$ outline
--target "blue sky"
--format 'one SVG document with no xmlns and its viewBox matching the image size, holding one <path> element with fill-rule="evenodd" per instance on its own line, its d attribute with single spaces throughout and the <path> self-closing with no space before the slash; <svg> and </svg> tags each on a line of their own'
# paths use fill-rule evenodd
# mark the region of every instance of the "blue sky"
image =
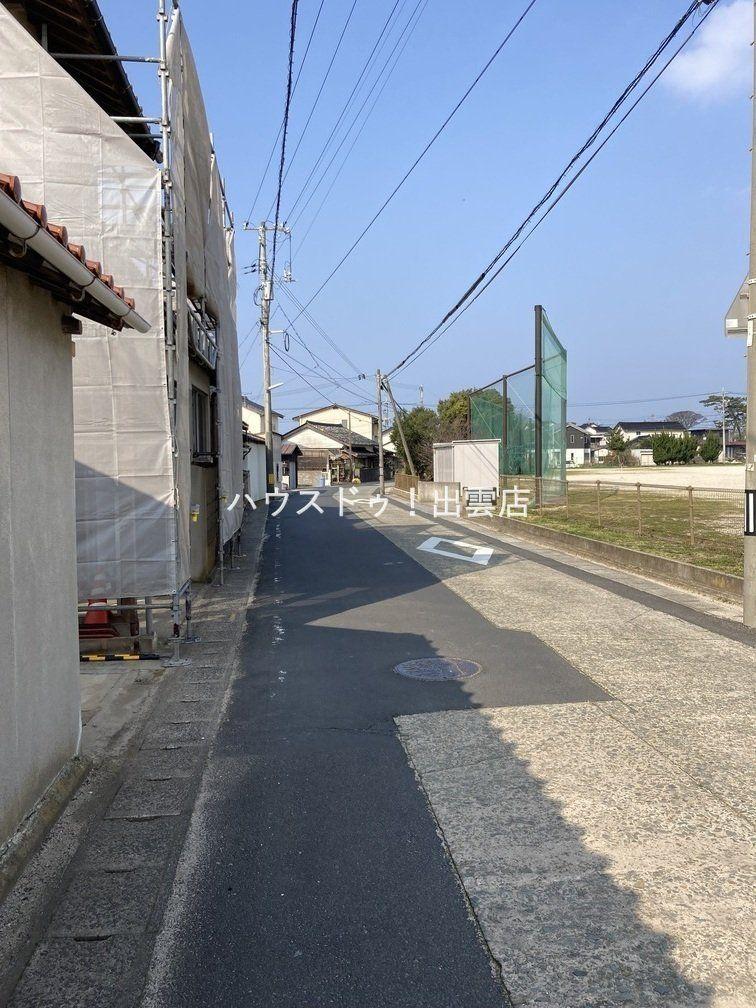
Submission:
<svg viewBox="0 0 756 1008">
<path fill-rule="evenodd" d="M 744 390 L 744 344 L 723 338 L 723 318 L 747 268 L 750 120 L 748 0 L 722 0 L 684 60 L 672 67 L 495 284 L 430 351 L 401 376 L 400 401 L 414 404 L 420 383 L 430 404 L 457 387 L 478 386 L 532 361 L 533 304 L 542 303 L 569 352 L 570 417 L 578 421 L 658 417 L 696 404 L 698 393 Z M 449 127 L 360 246 L 309 309 L 314 317 L 361 371 L 388 370 L 438 321 L 520 222 L 685 8 L 685 0 L 584 0 L 577 4 L 540 0 Z M 463 7 L 452 0 L 431 0 L 317 221 L 293 262 L 295 297 L 304 302 L 315 291 L 432 135 L 525 6 L 525 0 L 478 0 Z M 226 1 L 183 0 L 182 7 L 201 74 L 209 116 L 236 220 L 239 266 L 257 259 L 256 234 L 241 232 L 282 115 L 288 40 L 288 3 L 283 0 Z M 340 52 L 285 185 L 283 207 L 290 207 L 300 190 L 395 0 L 359 0 Z M 289 150 L 294 148 L 352 0 L 327 0 L 294 98 Z M 154 0 L 100 0 L 120 51 L 155 52 Z M 246 356 L 255 333 L 254 280 L 240 276 L 239 309 L 241 351 L 243 391 L 255 398 L 261 395 L 259 340 Z M 274 403 L 286 416 L 325 401 L 282 367 Z M 303 317 L 296 328 L 315 353 L 355 376 Z M 128 69 L 147 111 L 157 109 L 157 91 L 149 70 Z M 299 0 L 300 56 L 320 0 Z M 273 200 L 274 172 L 270 173 L 252 220 L 258 221 Z M 322 197 L 317 195 L 295 227 L 295 251 Z M 632 405 L 586 405 L 655 397 L 660 400 Z M 398 7 L 406 21 L 416 0 L 403 0 Z M 307 352 L 292 341 L 291 355 L 306 362 Z M 344 401 L 347 394 L 324 388 L 325 398 Z M 353 382 L 371 398 L 374 381 Z M 280 292 L 281 305 L 294 317 L 287 292 Z"/>
</svg>

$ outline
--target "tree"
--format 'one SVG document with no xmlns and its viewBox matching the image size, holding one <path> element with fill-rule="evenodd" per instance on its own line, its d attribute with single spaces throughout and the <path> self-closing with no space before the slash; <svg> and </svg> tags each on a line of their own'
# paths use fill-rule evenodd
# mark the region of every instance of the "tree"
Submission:
<svg viewBox="0 0 756 1008">
<path fill-rule="evenodd" d="M 464 389 L 450 393 L 448 397 L 439 401 L 437 409 L 439 421 L 439 439 L 443 441 L 466 440 L 471 436 L 469 420 L 469 401 L 470 389 Z"/>
<path fill-rule="evenodd" d="M 674 461 L 676 438 L 670 433 L 665 431 L 652 436 L 651 443 L 654 463 L 658 465 L 665 465 Z"/>
<path fill-rule="evenodd" d="M 731 429 L 736 439 L 741 440 L 744 436 L 746 420 L 746 408 L 747 402 L 746 397 L 729 395 L 711 394 L 700 403 L 717 414 L 720 427 L 723 419 L 723 397 L 724 399 L 724 416 L 725 426 Z"/>
<path fill-rule="evenodd" d="M 703 460 L 709 463 L 717 461 L 722 451 L 722 444 L 720 438 L 715 434 L 711 432 L 704 440 L 700 448 L 700 454 Z"/>
<path fill-rule="evenodd" d="M 664 431 L 651 437 L 651 443 L 654 461 L 657 465 L 674 464 L 688 464 L 694 460 L 698 450 L 698 444 L 695 438 L 688 434 L 681 437 L 677 437 L 669 432 Z"/>
<path fill-rule="evenodd" d="M 617 461 L 621 455 L 627 449 L 627 443 L 620 429 L 615 428 L 608 433 L 606 440 L 606 447 L 615 457 Z"/>
<path fill-rule="evenodd" d="M 675 456 L 674 461 L 680 464 L 690 464 L 694 459 L 698 452 L 698 441 L 691 435 L 687 433 L 683 436 L 674 439 L 677 443 L 675 447 Z"/>
<path fill-rule="evenodd" d="M 402 426 L 412 460 L 418 475 L 422 478 L 431 478 L 433 470 L 433 444 L 439 440 L 439 419 L 435 411 L 425 407 L 416 407 L 401 417 Z M 408 472 L 409 468 L 404 452 L 402 440 L 396 422 L 392 428 L 392 441 L 397 447 L 398 453 Z"/>
<path fill-rule="evenodd" d="M 680 410 L 668 415 L 667 420 L 678 422 L 688 431 L 704 418 L 703 415 L 693 410 Z"/>
</svg>

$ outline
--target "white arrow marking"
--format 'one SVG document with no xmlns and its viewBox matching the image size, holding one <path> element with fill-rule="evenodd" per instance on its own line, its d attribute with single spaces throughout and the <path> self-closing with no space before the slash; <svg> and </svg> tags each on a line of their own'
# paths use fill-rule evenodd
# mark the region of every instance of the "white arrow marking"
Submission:
<svg viewBox="0 0 756 1008">
<path fill-rule="evenodd" d="M 435 536 L 428 539 L 416 548 L 420 550 L 442 556 L 473 563 L 483 566 L 487 565 L 493 554 L 493 549 L 473 543 L 460 540 L 453 540 Z M 472 551 L 470 555 L 439 548 L 442 543 Z"/>
</svg>

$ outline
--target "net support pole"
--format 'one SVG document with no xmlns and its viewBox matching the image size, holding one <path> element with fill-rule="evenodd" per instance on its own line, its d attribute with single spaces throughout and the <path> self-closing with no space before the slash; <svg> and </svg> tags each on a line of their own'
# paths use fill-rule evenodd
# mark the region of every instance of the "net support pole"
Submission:
<svg viewBox="0 0 756 1008">
<path fill-rule="evenodd" d="M 507 402 L 508 388 L 507 377 L 505 374 L 502 378 L 502 447 L 500 459 L 500 475 L 504 475 L 507 464 L 508 433 L 507 424 L 507 417 L 508 409 Z"/>
<path fill-rule="evenodd" d="M 536 503 L 539 504 L 542 496 L 543 454 L 542 395 L 543 350 L 542 343 L 543 307 L 537 304 L 534 309 L 535 313 L 535 399 L 534 405 L 535 423 L 535 453 Z"/>
</svg>

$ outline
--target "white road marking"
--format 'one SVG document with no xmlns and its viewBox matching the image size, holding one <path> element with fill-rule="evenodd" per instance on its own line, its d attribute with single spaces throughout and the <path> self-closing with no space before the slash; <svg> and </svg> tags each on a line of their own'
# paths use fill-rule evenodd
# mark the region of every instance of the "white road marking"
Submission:
<svg viewBox="0 0 756 1008">
<path fill-rule="evenodd" d="M 432 536 L 416 548 L 419 550 L 484 566 L 488 564 L 493 554 L 492 548 L 461 540 L 455 540 Z M 471 555 L 439 548 L 442 543 L 472 551 Z"/>
</svg>

